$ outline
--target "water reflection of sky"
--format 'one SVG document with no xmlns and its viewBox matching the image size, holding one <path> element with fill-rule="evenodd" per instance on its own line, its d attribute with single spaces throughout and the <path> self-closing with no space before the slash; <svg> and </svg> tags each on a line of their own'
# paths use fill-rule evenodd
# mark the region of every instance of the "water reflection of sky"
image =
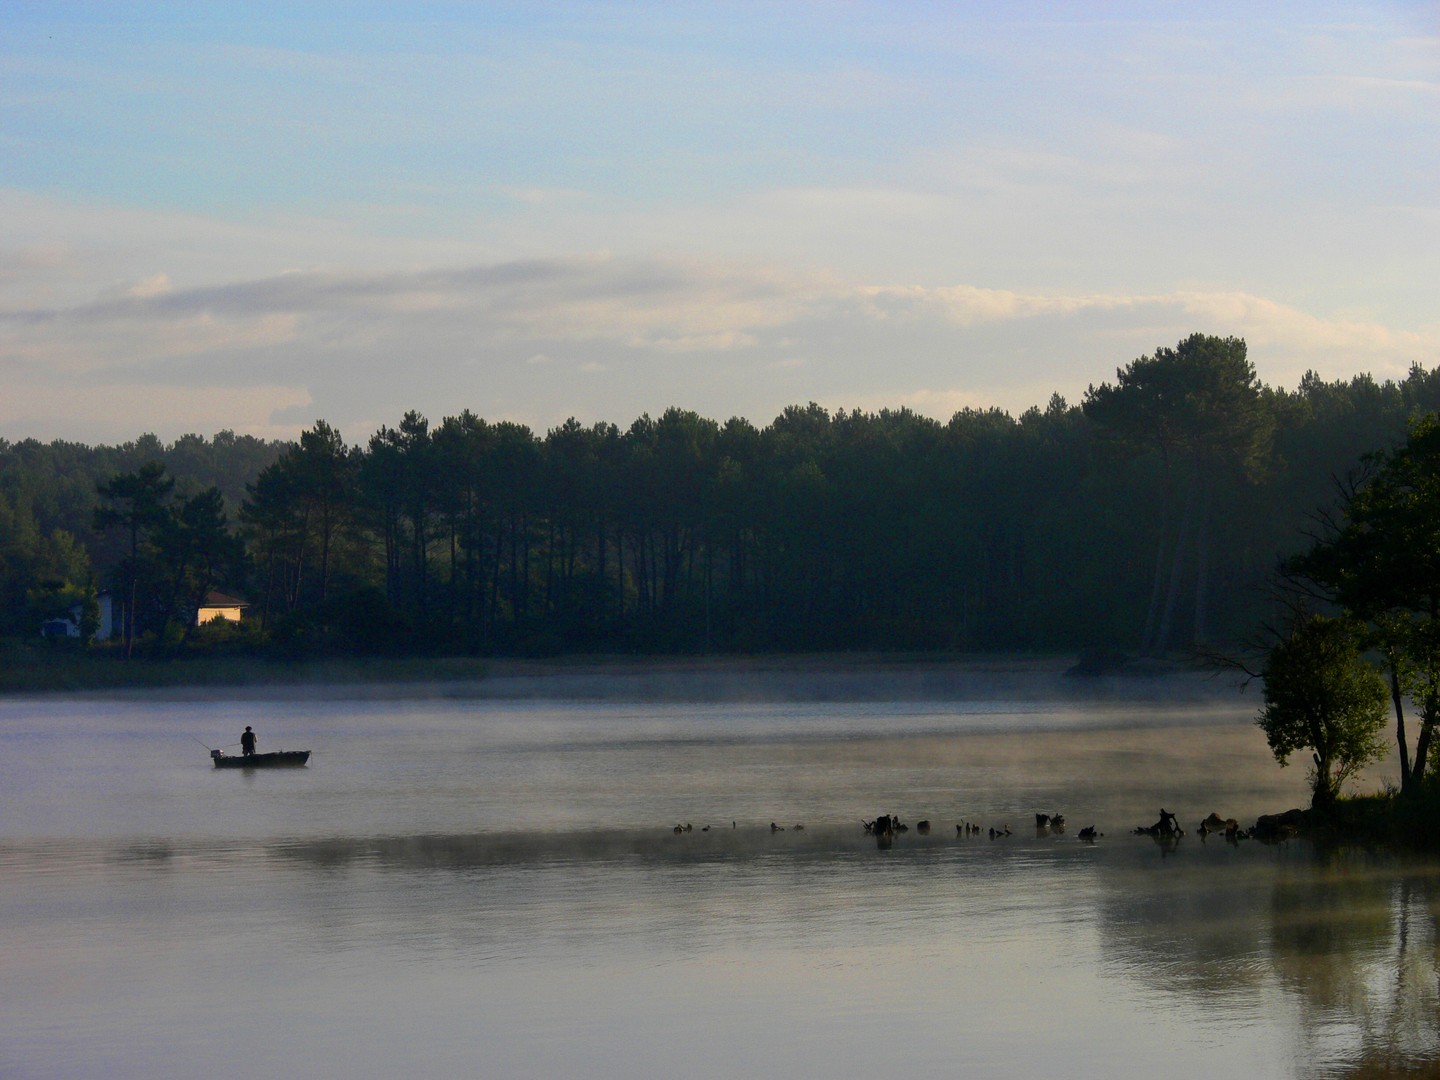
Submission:
<svg viewBox="0 0 1440 1080">
<path fill-rule="evenodd" d="M 1424 1074 L 1439 1060 L 1436 933 L 1437 869 L 1431 862 L 1185 838 L 1173 853 L 1128 832 L 1165 804 L 1191 825 L 1210 810 L 1247 815 L 1294 803 L 1304 776 L 1274 768 L 1241 706 L 1200 702 L 1142 723 L 1133 702 L 1024 703 L 1019 729 L 985 729 L 952 703 L 748 703 L 740 706 L 418 701 L 203 704 L 142 701 L 0 708 L 0 1068 L 4 1076 L 331 1076 L 1221 1076 Z M 189 731 L 235 731 L 254 722 L 266 746 L 295 736 L 317 749 L 316 765 L 297 773 L 238 776 L 213 772 Z M 880 851 L 858 820 L 891 811 L 937 825 Z M 1009 821 L 1009 838 L 957 837 L 956 820 Z M 1067 834 L 1035 830 L 1035 811 L 1068 813 Z M 1093 816 L 1107 836 L 1091 847 L 1073 834 Z"/>
<path fill-rule="evenodd" d="M 1116 1075 L 1120 1066 L 1171 1075 L 1307 1076 L 1371 1053 L 1399 1063 L 1435 1060 L 1435 867 L 1367 856 L 1320 857 L 1304 845 L 1229 848 L 1187 841 L 1163 862 L 1149 839 L 1126 837 L 1096 845 L 972 841 L 881 850 L 834 835 L 766 847 L 759 836 L 695 852 L 680 838 L 636 835 L 602 838 L 417 837 L 113 849 L 103 844 L 72 851 L 3 851 L 6 978 L 37 992 L 50 1016 L 72 1014 L 83 1027 L 103 1017 L 122 1055 L 153 1069 L 154 1034 L 124 1036 L 114 1018 L 171 1014 L 180 1027 L 225 1022 L 223 1001 L 233 1001 L 287 1053 L 318 1068 L 315 1028 L 354 1035 L 366 1058 L 321 1040 L 352 1075 L 377 1076 L 392 1068 L 441 1076 L 437 1062 L 508 1060 L 515 1076 L 590 1059 L 595 1074 L 735 1075 L 759 1060 L 806 1075 L 858 1075 L 859 1066 L 916 1075 Z M 379 1046 L 353 1028 L 353 1014 L 367 1015 L 399 1045 Z M 3 1025 L 8 1038 L 41 1018 L 25 1003 Z M 434 1057 L 406 1044 L 410 1023 L 426 1032 Z"/>
</svg>

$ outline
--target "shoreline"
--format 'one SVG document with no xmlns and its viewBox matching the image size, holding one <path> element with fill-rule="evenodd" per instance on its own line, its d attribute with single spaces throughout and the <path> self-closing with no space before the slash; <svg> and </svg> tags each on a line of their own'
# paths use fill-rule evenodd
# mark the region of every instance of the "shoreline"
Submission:
<svg viewBox="0 0 1440 1080">
<path fill-rule="evenodd" d="M 1159 693 L 1201 699 L 1238 691 L 1235 678 L 1181 662 L 1135 661 L 1113 672 L 1072 677 L 1076 654 L 823 653 L 695 656 L 588 654 L 542 659 L 504 658 L 335 658 L 292 662 L 253 657 L 184 657 L 161 661 L 124 661 L 115 655 L 12 646 L 0 649 L 0 697 L 99 696 L 147 694 L 257 698 L 316 693 L 404 697 L 507 698 L 611 698 L 622 695 L 639 700 L 728 700 L 831 701 L 963 699 L 1000 695 L 1027 698 L 1099 694 L 1129 697 Z"/>
</svg>

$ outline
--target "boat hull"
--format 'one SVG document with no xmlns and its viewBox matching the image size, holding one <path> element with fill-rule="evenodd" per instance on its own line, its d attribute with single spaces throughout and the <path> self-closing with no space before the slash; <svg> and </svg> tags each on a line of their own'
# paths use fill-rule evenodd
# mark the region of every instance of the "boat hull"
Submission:
<svg viewBox="0 0 1440 1080">
<path fill-rule="evenodd" d="M 212 752 L 212 760 L 216 768 L 231 768 L 242 769 L 288 767 L 301 767 L 307 764 L 311 751 L 286 751 L 236 756 L 227 755 L 219 751 Z"/>
</svg>

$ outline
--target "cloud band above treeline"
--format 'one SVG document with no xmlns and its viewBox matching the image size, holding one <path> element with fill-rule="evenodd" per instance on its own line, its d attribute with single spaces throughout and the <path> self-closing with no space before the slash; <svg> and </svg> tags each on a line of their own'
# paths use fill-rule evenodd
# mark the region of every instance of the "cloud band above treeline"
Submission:
<svg viewBox="0 0 1440 1080">
<path fill-rule="evenodd" d="M 862 283 L 750 264 L 595 256 L 386 273 L 298 272 L 204 287 L 175 288 L 162 276 L 146 278 L 70 307 L 20 307 L 0 312 L 0 360 L 9 390 L 0 409 L 0 432 L 10 438 L 57 435 L 59 415 L 110 437 L 145 429 L 175 434 L 204 423 L 262 435 L 290 435 L 320 415 L 346 426 L 374 424 L 407 407 L 442 416 L 462 408 L 543 428 L 570 415 L 621 422 L 674 405 L 765 422 L 786 405 L 815 400 L 833 407 L 908 406 L 943 419 L 964 406 L 1021 410 L 1058 392 L 1075 399 L 1086 379 L 1108 378 L 1116 367 L 1193 331 L 1245 337 L 1263 379 L 1288 386 L 1311 368 L 1332 379 L 1364 371 L 1388 378 L 1440 357 L 1440 332 L 1397 331 L 1377 323 L 1328 318 L 1243 292 L 1029 293 L 967 285 L 934 286 Z"/>
</svg>

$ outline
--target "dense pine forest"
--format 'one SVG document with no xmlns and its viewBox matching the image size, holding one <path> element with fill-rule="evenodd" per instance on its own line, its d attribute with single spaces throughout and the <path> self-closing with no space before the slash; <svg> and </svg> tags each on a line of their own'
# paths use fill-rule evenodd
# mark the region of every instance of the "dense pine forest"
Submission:
<svg viewBox="0 0 1440 1080">
<path fill-rule="evenodd" d="M 106 590 L 124 611 L 106 648 L 140 657 L 226 649 L 287 657 L 333 654 L 554 655 L 569 652 L 778 652 L 857 649 L 971 651 L 1099 650 L 1158 656 L 1246 640 L 1269 614 L 1269 580 L 1279 560 L 1301 548 L 1365 454 L 1401 444 L 1414 418 L 1440 410 L 1440 374 L 1417 367 L 1402 381 L 1304 379 L 1294 391 L 1261 385 L 1241 340 L 1197 335 L 1129 363 L 1072 404 L 1057 396 L 1017 417 L 998 410 L 963 410 L 944 423 L 901 409 L 867 413 L 792 405 L 762 428 L 738 417 L 720 421 L 676 408 L 620 426 L 570 421 L 543 434 L 461 410 L 434 423 L 412 411 L 356 444 L 321 420 L 291 444 L 226 433 L 163 444 L 150 434 L 118 447 L 0 440 L 0 634 L 36 640 L 47 618 L 94 609 L 93 596 Z M 248 602 L 241 624 L 196 626 L 195 611 L 212 590 Z"/>
</svg>

